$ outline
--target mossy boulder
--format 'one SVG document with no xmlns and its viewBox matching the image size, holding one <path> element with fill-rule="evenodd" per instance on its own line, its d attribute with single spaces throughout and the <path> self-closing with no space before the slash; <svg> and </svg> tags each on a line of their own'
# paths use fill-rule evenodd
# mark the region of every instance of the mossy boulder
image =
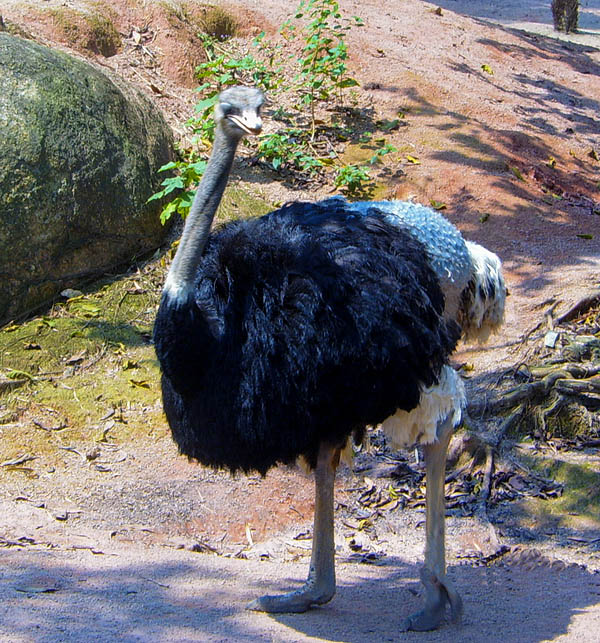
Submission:
<svg viewBox="0 0 600 643">
<path fill-rule="evenodd" d="M 163 241 L 166 231 L 159 221 L 160 202 L 145 202 L 156 191 L 162 178 L 156 173 L 159 167 L 173 158 L 172 133 L 157 108 L 139 92 L 82 60 L 6 33 L 0 33 L 0 130 L 3 136 L 0 151 L 0 323 L 38 308 L 66 287 L 72 287 L 154 249 Z"/>
</svg>

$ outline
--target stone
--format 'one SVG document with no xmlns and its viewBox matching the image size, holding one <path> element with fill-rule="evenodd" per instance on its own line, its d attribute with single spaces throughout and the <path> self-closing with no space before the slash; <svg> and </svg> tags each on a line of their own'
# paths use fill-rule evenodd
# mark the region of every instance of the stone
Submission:
<svg viewBox="0 0 600 643">
<path fill-rule="evenodd" d="M 157 248 L 164 239 L 168 230 L 160 224 L 159 212 L 163 203 L 146 201 L 158 189 L 163 177 L 156 173 L 158 168 L 173 158 L 173 135 L 157 107 L 139 91 L 91 64 L 67 54 L 6 33 L 0 33 L 0 131 L 2 135 L 0 151 L 0 324 L 46 305 L 66 287 L 73 288 Z"/>
</svg>

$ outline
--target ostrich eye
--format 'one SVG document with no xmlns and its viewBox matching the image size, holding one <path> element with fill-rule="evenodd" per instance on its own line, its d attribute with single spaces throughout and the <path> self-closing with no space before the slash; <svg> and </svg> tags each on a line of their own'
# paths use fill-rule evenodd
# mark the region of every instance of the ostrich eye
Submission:
<svg viewBox="0 0 600 643">
<path fill-rule="evenodd" d="M 227 116 L 231 114 L 234 110 L 233 106 L 229 103 L 223 102 L 222 101 L 220 106 L 223 114 L 223 115 Z"/>
</svg>

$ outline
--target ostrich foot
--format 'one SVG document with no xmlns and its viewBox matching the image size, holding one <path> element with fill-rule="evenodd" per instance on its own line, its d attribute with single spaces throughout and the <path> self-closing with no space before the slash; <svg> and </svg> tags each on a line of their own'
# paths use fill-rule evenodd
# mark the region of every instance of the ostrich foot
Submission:
<svg viewBox="0 0 600 643">
<path fill-rule="evenodd" d="M 272 613 L 301 613 L 307 611 L 313 606 L 325 604 L 331 600 L 335 593 L 335 584 L 331 587 L 320 587 L 316 584 L 309 581 L 300 589 L 281 595 L 266 595 L 254 600 L 247 605 L 246 609 L 257 611 Z"/>
<path fill-rule="evenodd" d="M 315 512 L 311 561 L 307 579 L 303 586 L 296 590 L 282 595 L 268 595 L 260 597 L 247 605 L 247 609 L 271 613 L 299 613 L 307 611 L 313 606 L 325 604 L 332 599 L 336 591 L 335 564 L 334 560 L 335 554 L 333 515 L 333 496 L 335 469 L 339 460 L 339 450 L 323 444 L 319 448 L 318 462 L 315 471 Z"/>
<path fill-rule="evenodd" d="M 423 567 L 420 574 L 421 580 L 425 588 L 426 595 L 424 608 L 406 619 L 401 627 L 401 631 L 426 631 L 434 629 L 439 625 L 444 616 L 446 603 L 450 605 L 451 620 L 454 624 L 460 622 L 463 609 L 462 599 L 447 578 L 440 580 L 428 567 Z"/>
</svg>

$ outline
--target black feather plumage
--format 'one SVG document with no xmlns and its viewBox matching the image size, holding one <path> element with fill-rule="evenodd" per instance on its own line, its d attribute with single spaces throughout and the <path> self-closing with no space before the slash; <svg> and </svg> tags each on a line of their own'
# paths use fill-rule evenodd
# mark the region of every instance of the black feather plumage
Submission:
<svg viewBox="0 0 600 643">
<path fill-rule="evenodd" d="M 398 409 L 412 410 L 419 402 L 421 389 L 436 382 L 440 370 L 458 340 L 459 328 L 442 320 L 443 296 L 422 245 L 398 225 L 389 224 L 375 208 L 362 216 L 339 204 L 292 203 L 264 217 L 232 223 L 211 234 L 199 266 L 194 298 L 177 306 L 165 294 L 155 323 L 155 346 L 163 371 L 163 405 L 179 451 L 209 466 L 263 473 L 276 463 L 289 463 L 302 454 L 313 464 L 321 441 L 340 446 L 355 431 L 380 422 Z"/>
</svg>

